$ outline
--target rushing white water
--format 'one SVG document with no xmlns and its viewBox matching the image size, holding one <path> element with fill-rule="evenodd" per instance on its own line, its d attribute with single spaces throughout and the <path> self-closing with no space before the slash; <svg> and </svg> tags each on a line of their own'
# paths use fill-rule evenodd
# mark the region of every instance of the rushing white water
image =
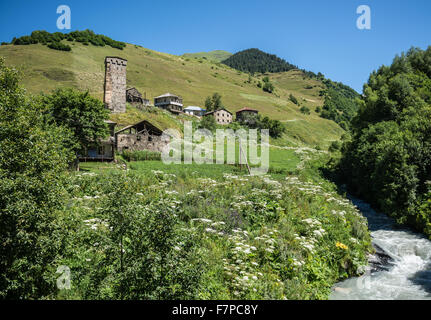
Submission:
<svg viewBox="0 0 431 320">
<path fill-rule="evenodd" d="M 393 220 L 382 214 L 375 212 L 367 203 L 354 198 L 350 198 L 353 202 L 367 219 L 373 240 L 373 243 L 382 248 L 394 260 L 388 271 L 380 271 L 372 273 L 368 272 L 362 277 L 349 279 L 335 285 L 330 300 L 419 300 L 427 299 L 431 300 L 431 242 L 423 236 L 406 229 L 398 227 Z"/>
</svg>

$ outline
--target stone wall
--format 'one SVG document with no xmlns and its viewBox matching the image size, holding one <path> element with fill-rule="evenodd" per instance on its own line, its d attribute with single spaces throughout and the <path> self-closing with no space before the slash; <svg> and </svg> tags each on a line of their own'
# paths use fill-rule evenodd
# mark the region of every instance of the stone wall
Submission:
<svg viewBox="0 0 431 320">
<path fill-rule="evenodd" d="M 226 125 L 232 122 L 232 114 L 231 114 L 225 110 L 221 109 L 213 112 L 215 113 L 211 114 L 215 117 L 216 123 L 223 125 Z"/>
<path fill-rule="evenodd" d="M 146 150 L 162 152 L 164 146 L 166 146 L 169 142 L 169 138 L 167 141 L 162 139 L 162 136 L 143 134 L 125 134 L 121 133 L 116 135 L 116 143 L 117 149 L 120 153 L 125 150 L 133 150 L 137 151 Z"/>
<path fill-rule="evenodd" d="M 127 60 L 121 58 L 115 57 L 105 57 L 105 72 L 104 95 L 104 102 L 106 107 L 113 113 L 122 113 L 126 112 L 126 72 Z"/>
</svg>

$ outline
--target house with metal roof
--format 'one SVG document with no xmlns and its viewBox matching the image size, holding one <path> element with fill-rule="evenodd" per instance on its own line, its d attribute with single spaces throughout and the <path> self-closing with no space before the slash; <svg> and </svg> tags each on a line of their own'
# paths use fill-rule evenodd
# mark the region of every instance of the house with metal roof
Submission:
<svg viewBox="0 0 431 320">
<path fill-rule="evenodd" d="M 164 94 L 154 98 L 154 106 L 162 108 L 168 110 L 174 114 L 178 114 L 183 112 L 183 101 L 182 97 L 170 93 L 166 93 Z"/>
<path fill-rule="evenodd" d="M 187 114 L 194 115 L 199 117 L 203 116 L 206 112 L 206 110 L 200 107 L 196 106 L 189 106 L 186 108 L 184 108 L 184 112 Z"/>
</svg>

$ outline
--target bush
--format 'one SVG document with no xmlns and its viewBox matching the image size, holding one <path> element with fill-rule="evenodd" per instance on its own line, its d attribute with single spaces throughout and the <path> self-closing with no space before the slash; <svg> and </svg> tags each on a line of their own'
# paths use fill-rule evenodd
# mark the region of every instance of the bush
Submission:
<svg viewBox="0 0 431 320">
<path fill-rule="evenodd" d="M 300 112 L 307 115 L 310 115 L 311 113 L 310 109 L 306 106 L 302 106 L 300 109 Z"/>
<path fill-rule="evenodd" d="M 269 119 L 267 116 L 262 119 L 259 118 L 256 127 L 260 129 L 269 129 L 269 133 L 272 138 L 278 138 L 282 136 L 282 135 L 286 130 L 286 128 L 280 121 L 276 120 Z"/>
<path fill-rule="evenodd" d="M 124 159 L 129 162 L 134 161 L 138 161 L 157 160 L 161 160 L 161 153 L 147 150 L 138 151 L 134 151 L 124 150 L 121 155 Z"/>
<path fill-rule="evenodd" d="M 264 77 L 263 80 L 263 88 L 262 86 L 263 91 L 270 93 L 272 93 L 274 90 L 274 86 L 270 81 L 268 77 Z"/>
<path fill-rule="evenodd" d="M 289 100 L 293 103 L 297 105 L 299 105 L 299 103 L 297 99 L 294 95 L 290 94 L 289 96 Z"/>
<path fill-rule="evenodd" d="M 69 45 L 61 43 L 62 42 L 51 42 L 53 43 L 49 43 L 48 46 L 49 48 L 62 51 L 71 51 L 71 47 Z"/>
<path fill-rule="evenodd" d="M 215 119 L 213 115 L 209 115 L 203 117 L 199 124 L 199 128 L 202 129 L 207 129 L 213 132 L 216 130 L 216 123 Z"/>
<path fill-rule="evenodd" d="M 337 151 L 341 149 L 341 143 L 338 141 L 333 141 L 328 149 L 329 152 L 333 152 Z"/>
</svg>

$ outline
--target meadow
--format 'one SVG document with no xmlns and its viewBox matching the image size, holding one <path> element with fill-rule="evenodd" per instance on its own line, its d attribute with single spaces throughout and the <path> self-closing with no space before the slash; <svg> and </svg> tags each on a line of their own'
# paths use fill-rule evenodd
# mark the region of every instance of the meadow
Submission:
<svg viewBox="0 0 431 320">
<path fill-rule="evenodd" d="M 71 267 L 71 290 L 60 290 L 51 298 L 84 299 L 327 299 L 335 281 L 362 273 L 367 262 L 367 253 L 371 250 L 366 221 L 352 204 L 336 192 L 335 186 L 320 177 L 316 168 L 326 157 L 324 153 L 311 149 L 291 149 L 271 148 L 271 173 L 260 177 L 248 175 L 244 167 L 224 165 L 166 165 L 159 161 L 143 161 L 114 164 L 104 163 L 82 163 L 80 172 L 70 173 L 68 186 L 70 197 L 68 209 L 62 218 L 68 227 L 68 237 L 63 255 L 56 263 Z"/>
</svg>

